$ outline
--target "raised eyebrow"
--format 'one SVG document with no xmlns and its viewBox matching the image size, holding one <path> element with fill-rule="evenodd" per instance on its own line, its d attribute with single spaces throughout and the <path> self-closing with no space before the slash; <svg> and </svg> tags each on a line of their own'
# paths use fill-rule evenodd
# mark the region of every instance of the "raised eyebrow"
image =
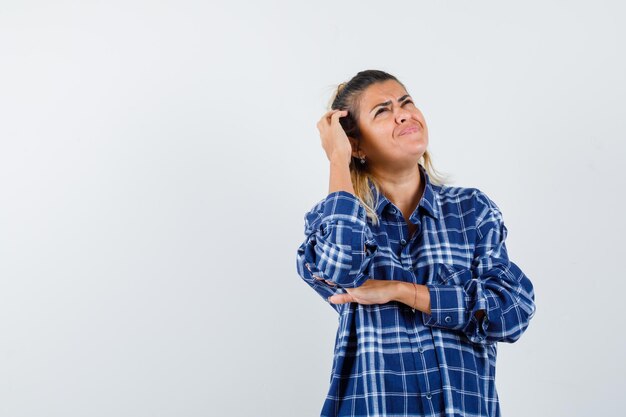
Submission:
<svg viewBox="0 0 626 417">
<path fill-rule="evenodd" d="M 391 102 L 389 99 L 388 101 L 381 103 L 380 103 L 376 105 L 371 109 L 370 113 L 376 109 L 378 107 L 383 106 L 387 106 L 391 104 Z M 404 101 L 406 99 L 411 97 L 409 96 L 411 95 L 407 94 L 398 99 L 397 101 L 400 102 Z"/>
</svg>

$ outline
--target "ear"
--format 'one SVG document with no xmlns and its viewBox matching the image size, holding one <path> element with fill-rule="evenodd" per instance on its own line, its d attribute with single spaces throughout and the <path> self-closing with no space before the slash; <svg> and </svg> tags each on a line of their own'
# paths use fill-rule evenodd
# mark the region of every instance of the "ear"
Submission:
<svg viewBox="0 0 626 417">
<path fill-rule="evenodd" d="M 348 138 L 352 146 L 352 156 L 358 158 L 360 158 L 360 156 L 356 150 L 358 149 L 358 142 L 355 138 L 348 136 Z"/>
</svg>

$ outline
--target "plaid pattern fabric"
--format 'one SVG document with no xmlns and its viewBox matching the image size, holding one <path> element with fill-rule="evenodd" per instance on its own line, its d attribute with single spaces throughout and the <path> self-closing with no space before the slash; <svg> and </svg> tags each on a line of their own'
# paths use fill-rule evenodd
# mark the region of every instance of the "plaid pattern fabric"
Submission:
<svg viewBox="0 0 626 417">
<path fill-rule="evenodd" d="M 399 209 L 383 195 L 378 196 L 376 210 L 381 224 L 376 226 L 366 217 L 364 207 L 353 194 L 344 191 L 332 192 L 305 214 L 305 240 L 297 250 L 297 271 L 301 278 L 325 300 L 330 296 L 361 285 L 366 279 L 395 280 L 427 285 L 431 296 L 431 315 L 394 301 L 385 304 L 365 305 L 350 303 L 340 305 L 328 304 L 338 312 L 338 324 L 329 390 L 321 412 L 321 416 L 381 417 L 412 416 L 447 417 L 500 416 L 500 409 L 495 383 L 497 342 L 515 342 L 524 332 L 535 312 L 534 291 L 530 280 L 517 265 L 509 260 L 505 243 L 507 232 L 500 210 L 486 194 L 475 188 L 440 186 L 431 183 L 426 170 L 419 166 L 425 187 L 420 203 L 408 220 L 419 226 L 413 236 L 408 236 L 408 229 Z M 474 314 L 479 310 L 486 312 L 480 320 Z"/>
</svg>

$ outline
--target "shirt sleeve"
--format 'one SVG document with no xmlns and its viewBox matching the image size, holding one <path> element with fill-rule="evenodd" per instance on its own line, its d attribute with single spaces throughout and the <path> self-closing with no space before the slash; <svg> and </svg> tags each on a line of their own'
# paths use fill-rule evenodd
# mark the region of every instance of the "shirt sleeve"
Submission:
<svg viewBox="0 0 626 417">
<path fill-rule="evenodd" d="M 501 212 L 494 202 L 483 193 L 479 192 L 478 199 L 483 205 L 477 209 L 479 213 L 476 230 L 477 238 L 472 266 L 470 270 L 439 263 L 435 281 L 427 284 L 431 300 L 431 314 L 422 313 L 426 325 L 462 331 L 472 343 L 491 344 L 499 341 L 513 343 L 523 334 L 536 311 L 534 291 L 531 281 L 517 265 L 509 260 L 505 243 L 508 231 L 503 221 Z M 482 310 L 482 317 L 477 316 L 478 310 Z"/>
<path fill-rule="evenodd" d="M 334 294 L 346 292 L 342 288 L 352 288 L 360 286 L 369 277 L 369 266 L 374 255 L 378 248 L 366 220 L 365 209 L 357 197 L 347 191 L 337 191 L 330 194 L 305 215 L 305 240 L 297 250 L 297 272 L 304 280 L 325 299 Z M 340 305 L 330 304 L 338 310 Z M 332 282 L 328 285 L 324 280 Z"/>
</svg>

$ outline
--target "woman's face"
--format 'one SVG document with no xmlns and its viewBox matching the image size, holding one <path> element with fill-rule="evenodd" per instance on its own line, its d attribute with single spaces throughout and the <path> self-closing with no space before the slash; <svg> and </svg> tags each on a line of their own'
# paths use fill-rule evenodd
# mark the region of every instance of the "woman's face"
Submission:
<svg viewBox="0 0 626 417">
<path fill-rule="evenodd" d="M 362 94 L 359 106 L 359 118 L 358 125 L 362 135 L 360 146 L 361 154 L 365 154 L 368 163 L 380 166 L 414 166 L 426 150 L 428 143 L 428 134 L 427 127 L 424 117 L 404 88 L 397 82 L 392 80 L 371 84 Z"/>
</svg>

